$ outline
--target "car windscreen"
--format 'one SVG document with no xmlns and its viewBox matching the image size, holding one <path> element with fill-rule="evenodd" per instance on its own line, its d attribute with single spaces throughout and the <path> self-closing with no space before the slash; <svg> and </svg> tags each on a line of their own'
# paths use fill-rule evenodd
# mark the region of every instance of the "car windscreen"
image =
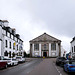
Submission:
<svg viewBox="0 0 75 75">
<path fill-rule="evenodd" d="M 16 61 L 16 59 L 11 59 L 14 61 Z"/>
<path fill-rule="evenodd" d="M 75 64 L 75 61 L 70 61 L 69 64 Z"/>
<path fill-rule="evenodd" d="M 12 60 L 10 59 L 4 58 L 4 60 Z"/>
<path fill-rule="evenodd" d="M 65 60 L 67 59 L 63 57 L 61 57 L 58 59 Z"/>
<path fill-rule="evenodd" d="M 0 56 L 0 60 L 3 60 L 5 58 L 2 56 Z"/>
<path fill-rule="evenodd" d="M 16 57 L 16 59 L 21 59 L 21 57 Z"/>
</svg>

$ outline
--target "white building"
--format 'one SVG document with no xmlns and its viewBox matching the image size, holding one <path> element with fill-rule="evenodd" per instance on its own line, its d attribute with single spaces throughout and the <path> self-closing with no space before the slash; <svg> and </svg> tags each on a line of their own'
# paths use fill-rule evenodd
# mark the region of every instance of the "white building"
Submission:
<svg viewBox="0 0 75 75">
<path fill-rule="evenodd" d="M 30 40 L 30 53 L 31 57 L 44 57 L 42 56 L 49 57 L 54 57 L 61 56 L 61 40 L 56 39 L 56 38 L 49 35 L 45 33 L 41 35 L 32 40 Z"/>
<path fill-rule="evenodd" d="M 13 57 L 20 55 L 21 57 L 23 54 L 23 42 L 20 38 L 20 35 L 18 34 L 16 34 L 16 30 L 9 27 L 8 24 L 9 22 L 6 20 L 0 20 L 0 56 L 4 56 Z"/>
<path fill-rule="evenodd" d="M 74 58 L 75 58 L 75 36 L 70 43 L 71 43 L 71 57 Z"/>
</svg>

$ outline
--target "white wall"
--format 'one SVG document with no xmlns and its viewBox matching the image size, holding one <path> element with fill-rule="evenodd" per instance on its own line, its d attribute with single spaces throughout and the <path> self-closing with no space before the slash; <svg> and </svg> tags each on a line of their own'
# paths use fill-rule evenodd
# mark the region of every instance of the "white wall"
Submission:
<svg viewBox="0 0 75 75">
<path fill-rule="evenodd" d="M 2 39 L 2 27 L 0 25 L 0 39 Z"/>
<path fill-rule="evenodd" d="M 71 57 L 74 56 L 75 56 L 74 48 L 75 44 L 75 39 L 71 44 Z M 73 48 L 73 53 L 72 50 L 72 46 Z"/>
<path fill-rule="evenodd" d="M 75 40 L 71 43 L 71 53 L 72 51 L 72 46 L 73 48 L 73 54 L 74 52 Z"/>
<path fill-rule="evenodd" d="M 6 34 L 6 30 L 2 29 L 1 25 L 0 28 L 0 55 L 4 55 L 4 52 L 7 51 L 7 52 L 11 51 L 11 53 L 15 52 L 16 54 L 17 51 L 17 47 L 16 46 L 18 43 L 18 50 L 20 45 L 21 47 L 21 44 L 23 48 L 23 44 L 20 43 L 22 42 L 17 42 L 17 39 L 15 36 L 16 39 L 14 40 L 13 39 L 13 35 L 11 33 L 11 39 L 10 37 L 10 33 L 8 31 L 7 33 L 7 37 Z M 7 49 L 5 46 L 5 40 L 9 41 L 8 42 L 7 46 L 8 45 Z M 15 50 L 13 50 L 13 43 L 15 42 L 16 43 L 15 48 Z M 10 48 L 9 44 L 10 46 L 9 42 L 11 42 L 11 50 Z M 8 26 L 8 24 L 6 23 L 3 24 L 6 26 Z M 23 53 L 23 50 L 19 51 L 21 52 L 22 51 Z M 2 41 L 1 42 L 1 40 L 2 40 Z M 20 41 L 20 40 L 19 39 L 19 41 Z"/>
</svg>

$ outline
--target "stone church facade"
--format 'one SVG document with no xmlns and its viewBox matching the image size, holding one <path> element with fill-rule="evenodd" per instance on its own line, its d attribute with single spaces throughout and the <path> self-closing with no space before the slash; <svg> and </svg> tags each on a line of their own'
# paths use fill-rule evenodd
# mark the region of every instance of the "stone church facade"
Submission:
<svg viewBox="0 0 75 75">
<path fill-rule="evenodd" d="M 28 41 L 30 42 L 30 56 L 33 57 L 44 57 L 42 56 L 49 57 L 54 57 L 61 56 L 61 40 L 56 39 L 56 38 L 49 35 L 45 33 L 37 37 L 32 40 Z"/>
</svg>

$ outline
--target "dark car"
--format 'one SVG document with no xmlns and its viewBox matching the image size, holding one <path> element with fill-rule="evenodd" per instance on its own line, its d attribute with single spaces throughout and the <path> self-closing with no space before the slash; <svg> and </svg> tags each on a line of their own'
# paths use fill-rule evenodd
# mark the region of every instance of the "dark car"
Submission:
<svg viewBox="0 0 75 75">
<path fill-rule="evenodd" d="M 3 68 L 7 68 L 7 62 L 3 60 L 0 60 L 0 69 Z"/>
<path fill-rule="evenodd" d="M 0 69 L 3 68 L 7 68 L 8 64 L 7 66 L 7 61 L 6 60 L 2 60 L 4 59 L 3 56 L 0 56 Z"/>
<path fill-rule="evenodd" d="M 64 63 L 66 59 L 65 57 L 57 57 L 56 61 L 56 65 L 64 66 Z"/>
<path fill-rule="evenodd" d="M 75 74 L 75 60 L 67 60 L 65 63 L 63 68 L 64 70 L 65 71 L 69 73 L 70 72 L 74 72 Z"/>
</svg>

